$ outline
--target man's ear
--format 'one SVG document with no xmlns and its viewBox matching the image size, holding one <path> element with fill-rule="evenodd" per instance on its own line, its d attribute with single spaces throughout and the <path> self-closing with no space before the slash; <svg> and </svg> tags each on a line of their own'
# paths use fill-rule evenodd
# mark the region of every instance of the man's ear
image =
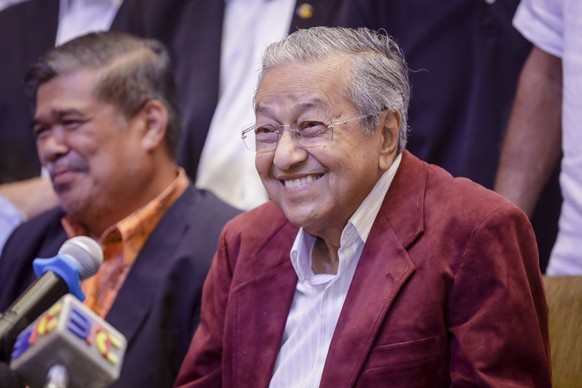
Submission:
<svg viewBox="0 0 582 388">
<path fill-rule="evenodd" d="M 385 172 L 391 165 L 396 155 L 399 139 L 399 131 L 401 119 L 400 112 L 396 111 L 392 112 L 386 109 L 380 116 L 379 124 L 379 128 L 382 132 L 382 142 L 380 152 L 379 167 Z"/>
<path fill-rule="evenodd" d="M 164 142 L 167 130 L 169 119 L 169 114 L 165 105 L 161 101 L 153 99 L 147 102 L 142 108 L 139 114 L 144 125 L 144 130 L 142 142 L 143 148 L 147 151 L 151 151 L 157 148 L 160 144 Z"/>
</svg>

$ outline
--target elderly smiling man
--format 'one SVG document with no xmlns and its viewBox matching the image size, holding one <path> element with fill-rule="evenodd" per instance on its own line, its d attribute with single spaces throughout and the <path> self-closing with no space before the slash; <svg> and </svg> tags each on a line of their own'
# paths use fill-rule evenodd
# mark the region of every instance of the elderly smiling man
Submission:
<svg viewBox="0 0 582 388">
<path fill-rule="evenodd" d="M 225 227 L 204 289 L 201 321 L 177 380 L 178 387 L 348 387 L 401 386 L 405 387 L 502 386 L 546 387 L 550 385 L 547 310 L 538 266 L 536 243 L 526 216 L 506 200 L 466 179 L 455 179 L 438 167 L 424 163 L 405 151 L 409 89 L 406 65 L 397 46 L 391 39 L 367 30 L 318 28 L 298 31 L 267 49 L 255 100 L 256 124 L 243 131 L 244 142 L 256 155 L 256 167 L 272 201 L 231 221 Z"/>
</svg>

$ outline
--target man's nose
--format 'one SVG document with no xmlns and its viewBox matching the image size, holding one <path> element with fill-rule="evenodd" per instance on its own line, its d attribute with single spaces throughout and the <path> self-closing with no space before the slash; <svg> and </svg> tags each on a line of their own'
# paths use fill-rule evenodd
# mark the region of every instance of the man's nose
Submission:
<svg viewBox="0 0 582 388">
<path fill-rule="evenodd" d="M 61 126 L 55 126 L 49 130 L 50 132 L 37 141 L 37 148 L 41 161 L 46 162 L 51 162 L 56 160 L 69 152 L 70 149 L 65 132 Z"/>
<path fill-rule="evenodd" d="M 273 161 L 276 167 L 282 170 L 287 170 L 292 166 L 307 159 L 307 151 L 299 144 L 297 136 L 292 131 L 288 130 L 282 132 L 278 140 Z"/>
</svg>

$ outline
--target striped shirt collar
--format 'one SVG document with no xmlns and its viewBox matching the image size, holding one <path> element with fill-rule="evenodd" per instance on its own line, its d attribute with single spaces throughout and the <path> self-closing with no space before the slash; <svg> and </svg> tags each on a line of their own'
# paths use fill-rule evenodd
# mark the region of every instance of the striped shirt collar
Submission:
<svg viewBox="0 0 582 388">
<path fill-rule="evenodd" d="M 350 218 L 343 230 L 340 240 L 340 251 L 349 244 L 365 244 L 378 213 L 401 161 L 402 153 L 399 153 L 388 170 L 383 174 L 374 187 L 358 208 Z M 300 281 L 301 282 L 311 279 L 314 275 L 311 266 L 311 252 L 316 241 L 316 237 L 307 232 L 301 227 L 293 244 L 290 254 L 291 262 Z M 349 264 L 353 257 L 345 257 L 340 255 L 337 275 L 317 275 L 319 279 L 318 283 L 326 283 L 339 276 Z"/>
</svg>

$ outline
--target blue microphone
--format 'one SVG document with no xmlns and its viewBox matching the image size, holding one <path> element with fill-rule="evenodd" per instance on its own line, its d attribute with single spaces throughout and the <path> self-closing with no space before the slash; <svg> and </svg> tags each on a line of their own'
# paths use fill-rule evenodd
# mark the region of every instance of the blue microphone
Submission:
<svg viewBox="0 0 582 388">
<path fill-rule="evenodd" d="M 0 316 L 0 360 L 8 360 L 15 340 L 18 334 L 23 330 L 61 297 L 67 293 L 71 293 L 81 300 L 85 300 L 80 285 L 80 280 L 90 277 L 96 273 L 103 260 L 103 255 L 100 245 L 94 240 L 85 236 L 79 236 L 68 240 L 64 243 L 55 257 L 48 259 L 35 259 L 33 263 L 34 272 L 40 277 Z"/>
</svg>

